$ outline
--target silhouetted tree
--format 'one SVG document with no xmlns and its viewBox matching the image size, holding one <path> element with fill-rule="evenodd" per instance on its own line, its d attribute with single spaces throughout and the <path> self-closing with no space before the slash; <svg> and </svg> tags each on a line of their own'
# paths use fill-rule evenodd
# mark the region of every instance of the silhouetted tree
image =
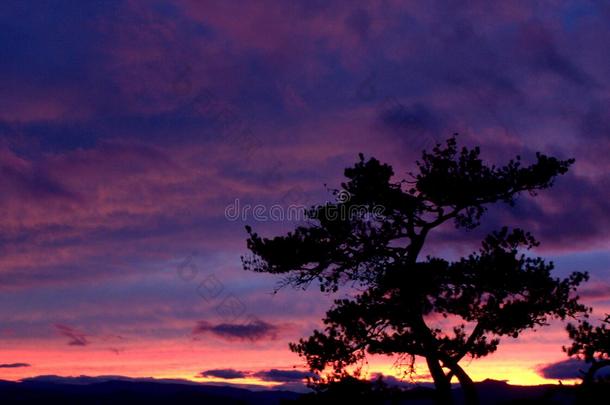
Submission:
<svg viewBox="0 0 610 405">
<path fill-rule="evenodd" d="M 600 369 L 610 366 L 610 331 L 607 327 L 610 323 L 610 314 L 606 314 L 606 317 L 599 326 L 595 326 L 585 320 L 580 322 L 576 325 L 568 323 L 567 330 L 572 342 L 571 346 L 562 348 L 569 355 L 584 360 L 590 367 L 583 376 L 583 384 L 592 384 L 595 380 L 596 374 Z"/>
<path fill-rule="evenodd" d="M 465 356 L 479 358 L 495 351 L 502 335 L 516 338 L 523 330 L 545 325 L 551 317 L 565 318 L 585 309 L 572 294 L 578 284 L 587 278 L 587 273 L 572 273 L 566 280 L 551 277 L 552 263 L 523 255 L 523 251 L 539 244 L 528 232 L 504 228 L 485 237 L 481 250 L 454 262 L 435 257 L 420 257 L 427 238 L 432 230 L 452 220 L 457 228 L 473 229 L 478 226 L 488 204 L 502 202 L 513 205 L 517 196 L 525 191 L 535 196 L 536 191 L 550 187 L 557 175 L 566 173 L 573 160 L 561 160 L 538 153 L 532 166 L 522 166 L 519 156 L 500 167 L 486 165 L 480 158 L 480 149 L 457 148 L 456 137 L 452 137 L 443 145 L 437 144 L 431 152 L 424 151 L 416 173 L 410 173 L 410 180 L 394 181 L 393 168 L 373 158 L 365 160 L 362 154 L 354 167 L 345 170 L 346 181 L 340 190 L 334 190 L 338 201 L 312 207 L 308 213 L 310 222 L 283 236 L 264 238 L 247 227 L 250 256 L 242 258 L 245 270 L 285 275 L 281 285 L 305 288 L 313 282 L 319 283 L 321 290 L 335 292 L 342 286 L 353 287 L 351 298 L 337 300 L 324 319 L 325 330 L 316 330 L 311 337 L 290 345 L 291 350 L 305 357 L 312 371 L 342 373 L 346 368 L 363 360 L 367 353 L 425 358 L 441 402 L 451 403 L 451 380 L 454 376 L 459 380 L 468 402 L 477 403 L 474 384 L 459 363 Z M 444 319 L 451 327 L 443 329 L 437 319 Z"/>
</svg>

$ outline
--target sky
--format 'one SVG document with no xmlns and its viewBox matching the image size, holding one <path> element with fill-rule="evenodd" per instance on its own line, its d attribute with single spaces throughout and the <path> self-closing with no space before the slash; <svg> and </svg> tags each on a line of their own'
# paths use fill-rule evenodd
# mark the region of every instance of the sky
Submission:
<svg viewBox="0 0 610 405">
<path fill-rule="evenodd" d="M 298 225 L 298 220 L 253 214 L 251 208 L 321 203 L 333 197 L 327 190 L 340 185 L 344 168 L 356 162 L 360 152 L 392 164 L 399 179 L 412 170 L 421 150 L 457 132 L 460 144 L 481 146 L 484 159 L 499 164 L 519 154 L 527 161 L 538 151 L 576 161 L 569 173 L 537 197 L 522 196 L 515 207 L 491 207 L 480 229 L 469 232 L 443 228 L 431 237 L 431 253 L 453 258 L 476 249 L 483 234 L 502 225 L 523 226 L 542 242 L 535 253 L 555 262 L 558 276 L 577 270 L 589 271 L 592 279 L 579 290 L 584 302 L 595 307 L 593 320 L 610 310 L 610 52 L 610 5 L 601 1 L 448 2 L 426 1 L 165 1 L 146 1 L 3 1 L 0 7 L 0 281 L 0 379 L 14 380 L 40 375 L 119 375 L 276 386 L 300 381 L 306 375 L 303 360 L 288 350 L 288 343 L 311 333 L 334 298 L 319 292 L 283 289 L 273 294 L 278 278 L 243 271 L 240 256 L 247 254 L 245 224 L 264 236 L 280 235 Z M 551 383 L 574 374 L 560 347 L 568 343 L 563 323 L 553 322 L 550 326 L 501 343 L 498 353 L 464 364 L 474 380 L 493 378 L 521 384 Z M 365 371 L 399 376 L 391 358 L 371 358 Z M 420 379 L 426 380 L 425 364 L 420 364 Z"/>
</svg>

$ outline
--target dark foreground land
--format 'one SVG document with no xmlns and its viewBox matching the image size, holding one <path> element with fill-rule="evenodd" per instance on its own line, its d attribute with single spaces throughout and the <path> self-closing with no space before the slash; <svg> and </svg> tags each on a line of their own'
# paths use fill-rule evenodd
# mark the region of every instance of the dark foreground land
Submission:
<svg viewBox="0 0 610 405">
<path fill-rule="evenodd" d="M 332 398 L 312 398 L 295 392 L 274 390 L 255 391 L 227 386 L 219 386 L 173 382 L 122 380 L 99 381 L 94 378 L 76 382 L 59 379 L 55 381 L 34 379 L 21 382 L 0 381 L 0 403 L 5 404 L 209 404 L 253 404 L 350 403 L 358 394 L 343 393 Z M 551 385 L 537 386 L 512 386 L 502 382 L 488 380 L 477 384 L 482 405 L 491 404 L 572 404 L 577 402 L 578 390 L 573 387 Z M 419 387 L 401 393 L 391 399 L 381 400 L 358 398 L 363 399 L 368 403 L 433 404 L 431 389 Z M 461 394 L 457 388 L 454 392 L 457 404 L 461 403 Z"/>
</svg>

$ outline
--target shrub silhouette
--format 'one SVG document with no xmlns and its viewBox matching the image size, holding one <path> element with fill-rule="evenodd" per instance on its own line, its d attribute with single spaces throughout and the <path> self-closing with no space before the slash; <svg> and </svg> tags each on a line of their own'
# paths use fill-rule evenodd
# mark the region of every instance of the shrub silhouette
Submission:
<svg viewBox="0 0 610 405">
<path fill-rule="evenodd" d="M 561 160 L 538 153 L 533 164 L 524 167 L 519 156 L 500 167 L 490 166 L 481 161 L 479 148 L 459 148 L 454 135 L 443 144 L 437 144 L 430 152 L 424 151 L 415 172 L 406 180 L 394 180 L 393 168 L 373 158 L 366 160 L 362 154 L 354 166 L 345 170 L 346 182 L 335 193 L 337 201 L 315 206 L 308 211 L 309 223 L 285 235 L 268 238 L 261 237 L 247 225 L 249 256 L 241 257 L 246 270 L 283 275 L 281 286 L 305 288 L 316 282 L 323 292 L 335 292 L 342 288 L 352 288 L 352 298 L 337 299 L 324 318 L 324 330 L 315 330 L 310 337 L 290 345 L 291 350 L 304 357 L 312 371 L 342 378 L 347 368 L 363 361 L 367 354 L 399 355 L 412 366 L 417 355 L 424 358 L 432 376 L 440 403 L 451 403 L 451 378 L 457 377 L 468 403 L 478 403 L 474 384 L 459 363 L 464 357 L 479 358 L 495 352 L 502 336 L 518 337 L 523 330 L 544 326 L 552 318 L 565 318 L 587 310 L 572 293 L 588 275 L 577 271 L 563 280 L 551 276 L 553 265 L 540 258 L 523 255 L 523 251 L 539 245 L 533 236 L 524 230 L 503 228 L 485 237 L 479 251 L 453 262 L 437 257 L 421 257 L 421 252 L 431 231 L 452 220 L 457 228 L 473 229 L 478 226 L 488 204 L 503 202 L 512 206 L 520 193 L 528 192 L 532 195 L 551 186 L 556 176 L 566 173 L 573 160 Z M 446 329 L 434 320 L 440 318 L 453 325 Z"/>
<path fill-rule="evenodd" d="M 567 354 L 583 360 L 590 365 L 589 369 L 583 374 L 583 383 L 588 385 L 595 382 L 596 374 L 600 369 L 610 366 L 610 331 L 607 327 L 610 323 L 610 314 L 606 314 L 600 325 L 595 326 L 585 320 L 581 321 L 577 324 L 568 324 L 567 329 L 569 336 L 572 341 L 572 346 L 562 348 Z"/>
</svg>

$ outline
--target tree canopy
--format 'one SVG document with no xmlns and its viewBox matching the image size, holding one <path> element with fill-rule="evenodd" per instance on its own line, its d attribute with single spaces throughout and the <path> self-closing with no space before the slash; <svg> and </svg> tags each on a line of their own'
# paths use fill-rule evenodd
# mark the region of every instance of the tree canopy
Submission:
<svg viewBox="0 0 610 405">
<path fill-rule="evenodd" d="M 351 291 L 347 298 L 337 299 L 324 318 L 324 328 L 290 346 L 291 350 L 303 356 L 313 371 L 343 376 L 350 365 L 357 364 L 369 354 L 399 355 L 412 366 L 416 356 L 424 357 L 442 402 L 450 402 L 450 381 L 455 376 L 463 387 L 469 403 L 477 402 L 473 383 L 459 363 L 466 355 L 476 359 L 494 352 L 503 336 L 516 337 L 525 330 L 546 325 L 551 318 L 565 318 L 586 310 L 573 291 L 588 276 L 576 271 L 563 280 L 552 276 L 553 264 L 525 253 L 539 243 L 525 230 L 503 227 L 484 238 L 479 250 L 456 261 L 420 255 L 431 231 L 452 220 L 456 228 L 472 229 L 478 227 L 489 204 L 503 202 L 512 206 L 521 192 L 536 193 L 551 186 L 556 177 L 566 173 L 574 159 L 563 160 L 537 153 L 535 162 L 524 166 L 519 156 L 502 166 L 488 165 L 481 159 L 479 148 L 459 148 L 455 136 L 423 153 L 415 171 L 402 180 L 395 180 L 393 168 L 373 158 L 367 159 L 361 154 L 357 163 L 345 171 L 346 182 L 333 192 L 339 197 L 335 201 L 311 207 L 308 212 L 309 222 L 286 234 L 266 239 L 247 227 L 249 256 L 242 258 L 245 270 L 283 275 L 281 285 L 305 288 L 316 282 L 322 291 L 337 292 L 341 287 Z"/>
</svg>

